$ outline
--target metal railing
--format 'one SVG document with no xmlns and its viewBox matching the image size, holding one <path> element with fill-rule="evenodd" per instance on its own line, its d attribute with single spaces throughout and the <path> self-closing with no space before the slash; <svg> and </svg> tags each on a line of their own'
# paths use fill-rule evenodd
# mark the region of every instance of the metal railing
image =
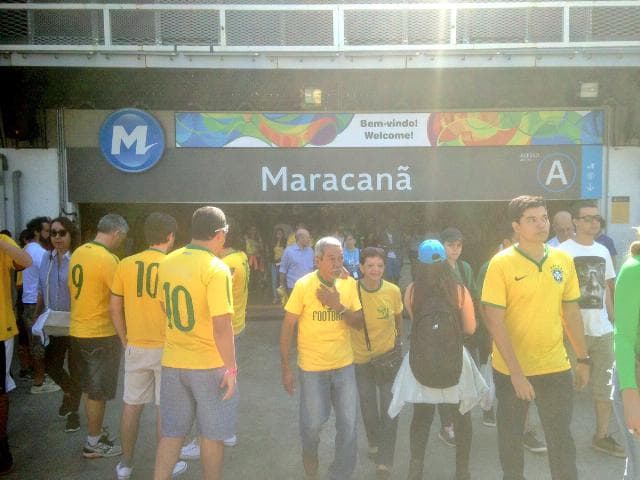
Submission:
<svg viewBox="0 0 640 480">
<path fill-rule="evenodd" d="M 640 1 L 521 1 L 446 3 L 342 3 L 310 4 L 304 0 L 292 1 L 288 4 L 236 3 L 216 4 L 185 0 L 180 3 L 160 0 L 155 3 L 0 3 L 0 51 L 29 52 L 173 52 L 253 53 L 266 52 L 363 52 L 462 51 L 490 49 L 543 49 L 593 47 L 638 48 L 640 44 Z"/>
</svg>

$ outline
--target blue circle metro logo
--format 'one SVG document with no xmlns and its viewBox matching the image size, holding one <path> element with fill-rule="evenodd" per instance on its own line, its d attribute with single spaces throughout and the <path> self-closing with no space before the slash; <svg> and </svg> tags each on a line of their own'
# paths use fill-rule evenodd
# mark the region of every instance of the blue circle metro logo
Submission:
<svg viewBox="0 0 640 480">
<path fill-rule="evenodd" d="M 113 166 L 122 171 L 130 173 L 143 172 L 154 166 L 164 154 L 165 142 L 164 134 L 161 126 L 157 120 L 149 114 L 139 109 L 122 109 L 111 114 L 102 125 L 99 135 L 99 142 L 101 151 L 106 160 Z"/>
</svg>

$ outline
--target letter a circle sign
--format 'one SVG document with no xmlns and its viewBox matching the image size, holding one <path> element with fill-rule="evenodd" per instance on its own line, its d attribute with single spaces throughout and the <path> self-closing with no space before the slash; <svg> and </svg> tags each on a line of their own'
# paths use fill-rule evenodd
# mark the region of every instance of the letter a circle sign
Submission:
<svg viewBox="0 0 640 480">
<path fill-rule="evenodd" d="M 163 155 L 165 147 L 165 137 L 161 126 L 155 118 L 146 112 L 138 109 L 122 109 L 111 114 L 101 126 L 99 137 L 100 150 L 107 161 L 116 168 L 126 173 L 136 173 L 146 171 L 155 165 Z"/>
</svg>

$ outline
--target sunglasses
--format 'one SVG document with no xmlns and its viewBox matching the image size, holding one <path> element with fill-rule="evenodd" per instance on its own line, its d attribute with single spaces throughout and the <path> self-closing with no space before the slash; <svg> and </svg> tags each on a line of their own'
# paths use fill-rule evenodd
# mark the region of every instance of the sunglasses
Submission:
<svg viewBox="0 0 640 480">
<path fill-rule="evenodd" d="M 62 229 L 60 230 L 51 230 L 50 232 L 50 236 L 53 237 L 64 237 L 66 236 L 68 232 L 66 230 Z"/>
<path fill-rule="evenodd" d="M 603 217 L 599 215 L 584 215 L 586 216 L 576 217 L 580 220 L 584 220 L 586 222 L 590 222 L 588 223 L 595 221 L 601 222 L 603 219 Z"/>
<path fill-rule="evenodd" d="M 227 234 L 229 230 L 229 226 L 228 224 L 223 227 L 219 228 L 215 230 L 214 229 L 214 233 L 221 232 L 221 231 L 225 233 L 223 234 Z"/>
</svg>

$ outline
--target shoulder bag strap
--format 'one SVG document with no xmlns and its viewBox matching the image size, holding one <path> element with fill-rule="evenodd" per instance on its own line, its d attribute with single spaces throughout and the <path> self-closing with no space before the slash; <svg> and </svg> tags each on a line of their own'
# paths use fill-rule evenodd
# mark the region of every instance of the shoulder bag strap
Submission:
<svg viewBox="0 0 640 480">
<path fill-rule="evenodd" d="M 364 306 L 362 301 L 361 290 L 360 282 L 358 280 L 357 282 L 357 290 L 359 299 L 362 307 L 363 319 L 363 327 L 365 339 L 365 341 L 368 351 L 371 351 L 371 344 L 366 323 L 366 318 L 364 312 L 365 311 Z"/>
<path fill-rule="evenodd" d="M 50 302 L 49 296 L 50 274 L 52 269 L 53 261 L 53 256 L 51 252 L 49 255 L 49 261 L 50 261 L 46 277 L 45 286 L 45 293 L 44 304 L 45 308 L 49 308 Z"/>
</svg>

